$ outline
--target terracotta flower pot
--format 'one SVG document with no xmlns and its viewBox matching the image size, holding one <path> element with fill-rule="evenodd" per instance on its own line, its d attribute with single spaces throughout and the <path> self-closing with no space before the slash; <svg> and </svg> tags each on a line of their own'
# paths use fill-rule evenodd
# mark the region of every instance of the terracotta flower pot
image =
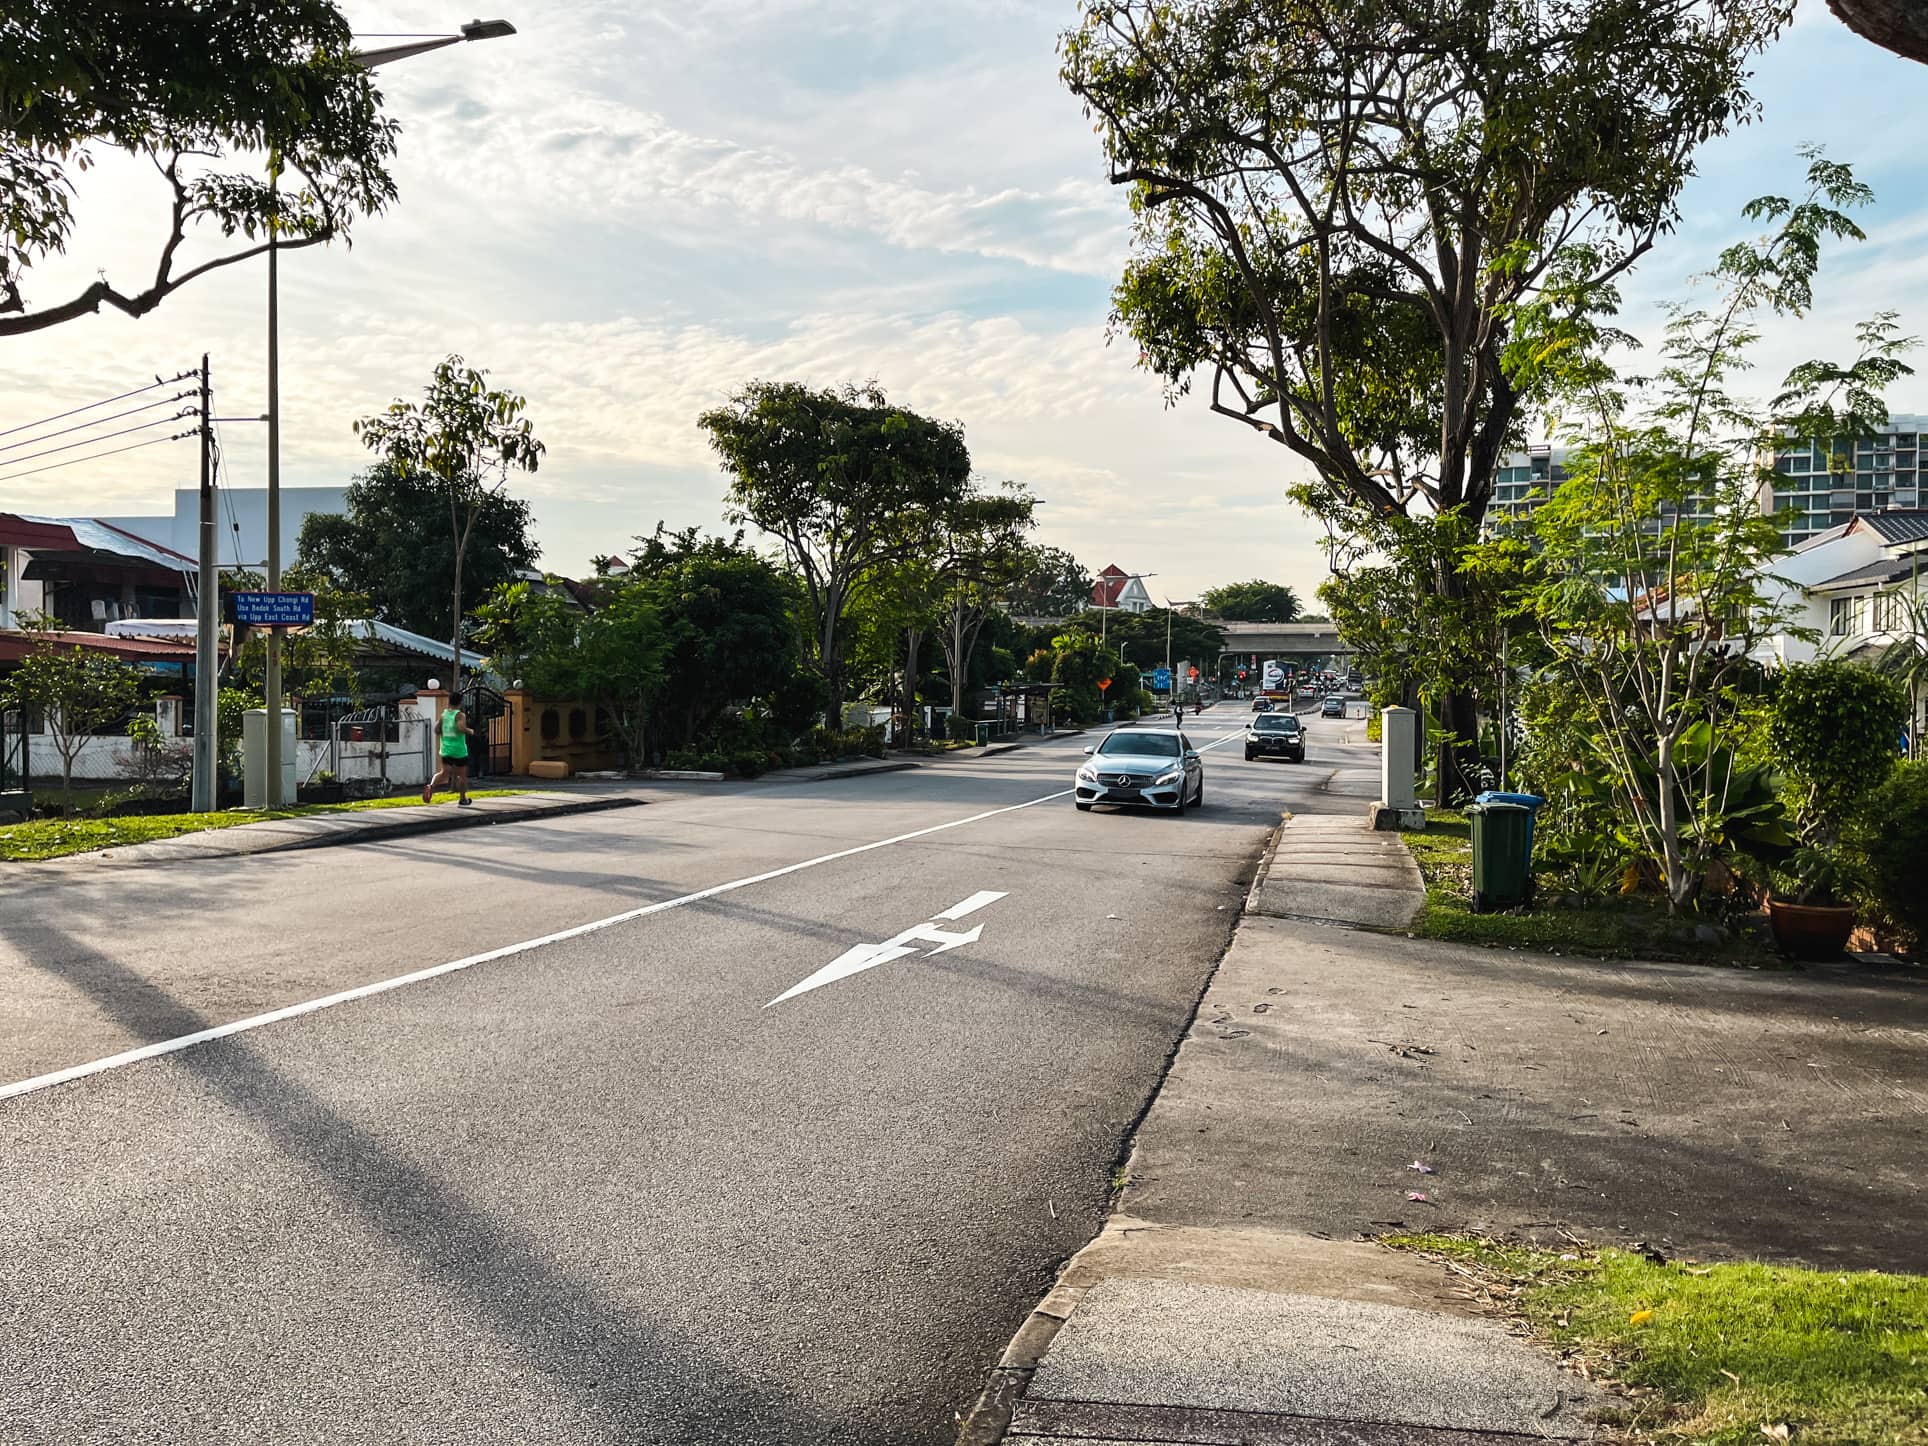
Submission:
<svg viewBox="0 0 1928 1446">
<path fill-rule="evenodd" d="M 1856 912 L 1852 906 L 1800 905 L 1771 898 L 1766 902 L 1770 925 L 1777 945 L 1784 954 L 1797 960 L 1824 961 L 1841 957 L 1854 926 Z"/>
</svg>

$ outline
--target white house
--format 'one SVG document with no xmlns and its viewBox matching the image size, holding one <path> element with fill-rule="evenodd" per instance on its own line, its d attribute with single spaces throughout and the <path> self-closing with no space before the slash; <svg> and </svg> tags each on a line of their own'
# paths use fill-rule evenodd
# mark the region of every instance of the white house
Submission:
<svg viewBox="0 0 1928 1446">
<path fill-rule="evenodd" d="M 1774 566 L 1777 579 L 1767 590 L 1773 600 L 1794 613 L 1793 621 L 1818 633 L 1818 643 L 1782 634 L 1768 641 L 1757 653 L 1765 662 L 1798 663 L 1821 657 L 1846 657 L 1879 652 L 1910 631 L 1928 567 L 1928 509 L 1905 509 L 1863 514 L 1805 540 Z"/>
<path fill-rule="evenodd" d="M 1107 566 L 1098 576 L 1092 591 L 1092 607 L 1099 609 L 1141 613 L 1151 610 L 1155 605 L 1141 578 L 1127 573 L 1116 564 Z"/>
</svg>

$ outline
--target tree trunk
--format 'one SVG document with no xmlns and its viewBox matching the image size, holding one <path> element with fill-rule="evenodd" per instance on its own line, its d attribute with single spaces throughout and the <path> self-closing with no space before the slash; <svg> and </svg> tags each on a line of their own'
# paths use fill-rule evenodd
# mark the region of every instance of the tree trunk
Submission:
<svg viewBox="0 0 1928 1446">
<path fill-rule="evenodd" d="M 1662 736 L 1658 741 L 1655 763 L 1656 801 L 1664 877 L 1663 881 L 1668 897 L 1668 908 L 1670 915 L 1678 912 L 1687 892 L 1686 870 L 1681 854 L 1676 803 L 1674 752 L 1674 739 Z"/>
<path fill-rule="evenodd" d="M 918 661 L 924 629 L 919 628 L 906 628 L 906 666 L 902 691 L 907 734 L 914 738 L 918 732 Z"/>
<path fill-rule="evenodd" d="M 1478 715 L 1476 694 L 1466 683 L 1454 679 L 1445 689 L 1439 699 L 1439 722 L 1442 734 L 1437 761 L 1435 796 L 1435 806 L 1447 807 L 1470 793 L 1471 771 L 1478 758 Z M 1464 597 L 1466 587 L 1455 566 L 1456 558 L 1441 558 L 1433 580 L 1435 597 L 1454 603 Z"/>
<path fill-rule="evenodd" d="M 462 628 L 462 599 L 463 549 L 458 547 L 455 563 L 452 602 L 452 621 L 450 697 L 452 703 L 460 689 L 461 675 L 460 640 Z"/>
<path fill-rule="evenodd" d="M 1928 64 L 1928 9 L 1918 0 L 1828 0 L 1829 7 L 1846 26 L 1871 42 L 1909 59 Z"/>
</svg>

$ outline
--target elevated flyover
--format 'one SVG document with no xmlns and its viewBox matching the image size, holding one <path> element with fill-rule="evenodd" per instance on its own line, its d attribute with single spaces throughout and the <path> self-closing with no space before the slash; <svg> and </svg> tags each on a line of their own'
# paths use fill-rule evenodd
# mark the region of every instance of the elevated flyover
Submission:
<svg viewBox="0 0 1928 1446">
<path fill-rule="evenodd" d="M 1225 633 L 1224 651 L 1229 654 L 1250 654 L 1261 658 L 1300 658 L 1349 656 L 1352 651 L 1342 640 L 1331 622 L 1258 623 L 1254 622 L 1225 622 L 1218 624 Z"/>
</svg>

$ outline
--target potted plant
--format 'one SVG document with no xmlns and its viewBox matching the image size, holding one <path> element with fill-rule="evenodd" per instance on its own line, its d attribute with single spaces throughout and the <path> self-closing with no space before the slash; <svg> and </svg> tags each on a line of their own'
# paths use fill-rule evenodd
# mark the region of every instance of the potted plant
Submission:
<svg viewBox="0 0 1928 1446">
<path fill-rule="evenodd" d="M 1773 887 L 1766 904 L 1772 934 L 1782 953 L 1797 960 L 1818 961 L 1839 958 L 1854 928 L 1856 910 L 1853 901 L 1866 882 L 1857 864 L 1839 847 L 1808 846 L 1795 849 L 1772 875 Z"/>
<path fill-rule="evenodd" d="M 1768 742 L 1776 760 L 1785 771 L 1800 844 L 1774 872 L 1768 914 L 1776 942 L 1791 958 L 1808 959 L 1837 958 L 1852 932 L 1855 913 L 1852 900 L 1867 891 L 1858 858 L 1844 846 L 1844 834 L 1863 801 L 1890 773 L 1896 761 L 1895 740 L 1906 717 L 1907 697 L 1897 683 L 1855 663 L 1827 660 L 1788 668 L 1777 681 L 1768 713 Z"/>
</svg>

